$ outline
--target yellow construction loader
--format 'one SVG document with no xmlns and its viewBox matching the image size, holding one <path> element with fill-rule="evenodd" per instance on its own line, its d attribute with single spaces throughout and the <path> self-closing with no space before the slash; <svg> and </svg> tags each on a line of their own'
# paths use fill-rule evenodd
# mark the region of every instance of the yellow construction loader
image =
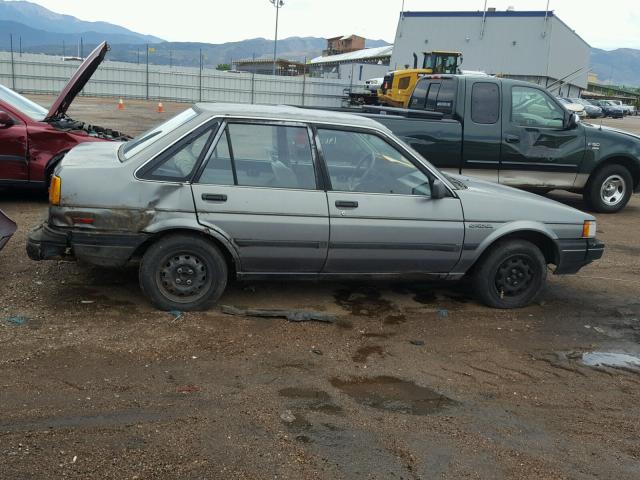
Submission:
<svg viewBox="0 0 640 480">
<path fill-rule="evenodd" d="M 385 76 L 381 87 L 378 91 L 378 103 L 394 107 L 407 108 L 409 100 L 412 94 L 418 79 L 424 75 L 437 74 L 454 74 L 459 73 L 459 66 L 462 62 L 462 52 L 437 51 L 423 52 L 423 59 L 422 68 L 417 68 L 418 58 L 414 52 L 414 67 L 390 72 Z"/>
</svg>

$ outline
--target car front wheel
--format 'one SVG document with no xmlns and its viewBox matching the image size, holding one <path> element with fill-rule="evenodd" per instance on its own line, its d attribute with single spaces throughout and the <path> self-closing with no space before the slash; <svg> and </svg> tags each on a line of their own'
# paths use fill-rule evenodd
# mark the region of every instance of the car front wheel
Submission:
<svg viewBox="0 0 640 480">
<path fill-rule="evenodd" d="M 631 197 L 633 186 L 633 179 L 627 168 L 621 165 L 612 164 L 602 168 L 592 176 L 583 195 L 585 201 L 594 211 L 602 213 L 614 213 L 623 209 L 626 205 Z"/>
<path fill-rule="evenodd" d="M 164 310 L 176 309 L 186 311 L 207 309 L 214 305 L 224 291 L 227 283 L 228 270 L 224 257 L 216 246 L 204 238 L 183 234 L 165 236 L 150 246 L 143 256 L 139 271 L 139 282 L 143 291 L 157 308 Z"/>
<path fill-rule="evenodd" d="M 474 273 L 473 280 L 474 289 L 480 300 L 487 305 L 495 308 L 508 309 L 524 307 L 534 301 L 546 283 L 547 268 L 546 261 L 540 249 L 532 243 L 527 241 L 514 239 L 501 242 L 492 247 L 490 251 L 482 258 Z"/>
</svg>

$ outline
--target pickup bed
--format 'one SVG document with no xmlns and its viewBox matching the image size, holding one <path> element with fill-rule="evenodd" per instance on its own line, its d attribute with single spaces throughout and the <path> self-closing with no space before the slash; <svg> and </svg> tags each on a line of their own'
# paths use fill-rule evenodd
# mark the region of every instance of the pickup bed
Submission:
<svg viewBox="0 0 640 480">
<path fill-rule="evenodd" d="M 597 212 L 616 212 L 625 207 L 633 191 L 638 191 L 640 182 L 640 136 L 614 129 L 582 122 L 541 86 L 526 82 L 483 75 L 433 75 L 420 78 L 411 96 L 408 109 L 377 107 L 364 107 L 363 113 L 385 125 L 436 166 L 445 171 L 472 176 L 524 189 L 543 192 L 559 189 L 582 193 L 588 206 Z"/>
</svg>

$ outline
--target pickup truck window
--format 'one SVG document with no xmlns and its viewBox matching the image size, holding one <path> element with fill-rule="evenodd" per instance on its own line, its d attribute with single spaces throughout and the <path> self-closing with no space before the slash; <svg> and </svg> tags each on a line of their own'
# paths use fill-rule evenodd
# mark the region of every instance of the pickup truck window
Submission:
<svg viewBox="0 0 640 480">
<path fill-rule="evenodd" d="M 310 142 L 307 129 L 302 127 L 234 123 L 230 123 L 221 137 L 198 182 L 211 184 L 303 189 L 316 189 L 315 169 L 312 158 Z"/>
<path fill-rule="evenodd" d="M 397 150 L 380 137 L 372 134 L 335 130 L 319 129 L 318 133 L 324 159 L 327 167 L 333 190 L 341 191 L 370 193 L 416 195 L 430 195 L 430 185 L 429 178 Z"/>
<path fill-rule="evenodd" d="M 423 78 L 417 83 L 409 103 L 409 108 L 440 112 L 446 115 L 453 113 L 453 103 L 455 92 L 455 83 L 453 79 L 443 79 Z"/>
<path fill-rule="evenodd" d="M 529 127 L 562 128 L 564 120 L 564 110 L 553 101 L 550 96 L 540 90 L 534 88 L 519 86 L 514 86 L 512 89 L 512 98 L 511 121 L 517 125 Z"/>
<path fill-rule="evenodd" d="M 477 82 L 472 86 L 471 107 L 471 118 L 474 123 L 481 124 L 493 124 L 497 122 L 499 118 L 500 106 L 500 97 L 498 85 L 494 83 L 486 82 Z"/>
</svg>

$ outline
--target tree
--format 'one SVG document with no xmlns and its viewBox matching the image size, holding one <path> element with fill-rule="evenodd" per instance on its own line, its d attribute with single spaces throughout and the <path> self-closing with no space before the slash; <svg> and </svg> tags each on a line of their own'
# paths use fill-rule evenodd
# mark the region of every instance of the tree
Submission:
<svg viewBox="0 0 640 480">
<path fill-rule="evenodd" d="M 227 63 L 217 64 L 216 70 L 222 71 L 226 71 L 231 70 L 231 66 Z"/>
</svg>

